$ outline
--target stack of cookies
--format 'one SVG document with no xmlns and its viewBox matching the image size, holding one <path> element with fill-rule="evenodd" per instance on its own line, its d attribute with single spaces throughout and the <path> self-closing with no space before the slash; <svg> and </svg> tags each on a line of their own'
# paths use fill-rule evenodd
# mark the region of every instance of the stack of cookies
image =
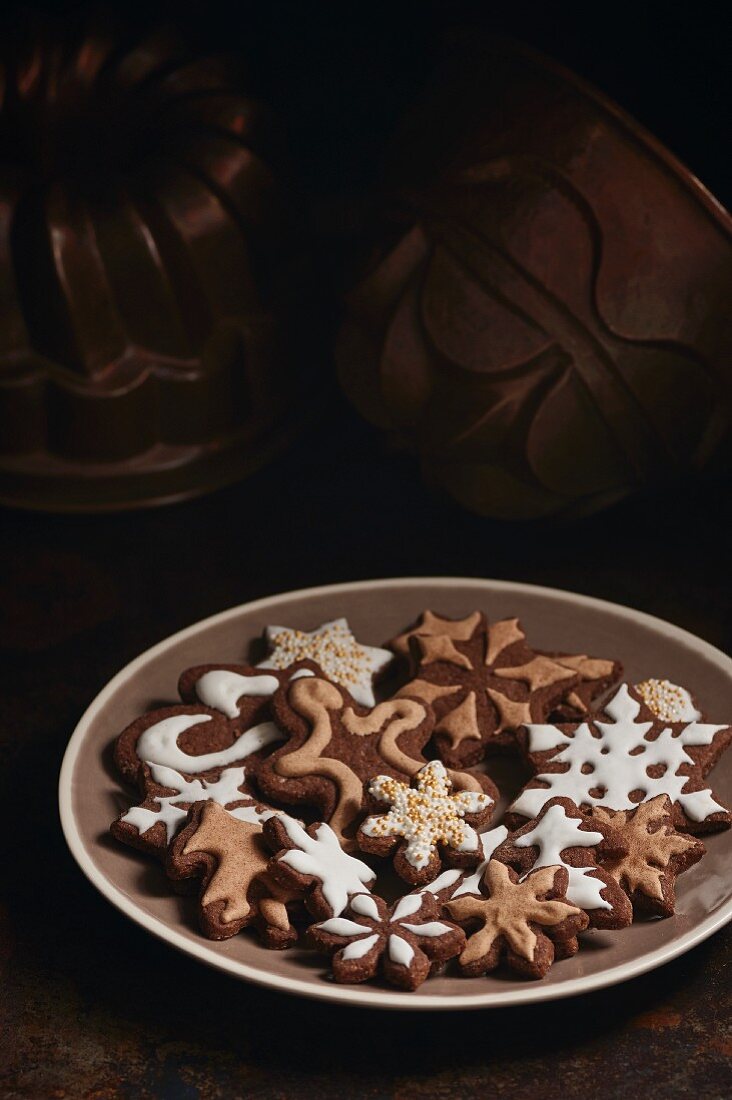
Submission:
<svg viewBox="0 0 732 1100">
<path fill-rule="evenodd" d="M 425 610 L 418 622 L 381 648 L 359 644 L 343 618 L 308 632 L 274 625 L 266 630 L 267 657 L 257 665 L 212 664 L 186 669 L 179 679 L 181 703 L 147 713 L 128 726 L 115 741 L 115 762 L 123 779 L 139 791 L 136 802 L 110 826 L 114 837 L 159 859 L 178 890 L 197 889 L 200 928 L 205 936 L 220 941 L 251 927 L 267 948 L 286 949 L 299 942 L 330 956 L 334 980 L 353 984 L 375 977 L 410 991 L 449 962 L 470 978 L 504 966 L 527 978 L 542 978 L 554 962 L 577 953 L 586 927 L 620 930 L 640 916 L 666 917 L 674 913 L 676 878 L 705 854 L 698 835 L 729 827 L 731 815 L 706 784 L 705 777 L 732 739 L 732 727 L 707 723 L 692 693 L 663 679 L 624 684 L 619 660 L 534 649 L 517 618 L 489 622 L 481 610 L 456 621 Z M 489 776 L 492 756 L 510 753 L 525 763 L 526 783 L 496 822 L 499 791 Z"/>
</svg>

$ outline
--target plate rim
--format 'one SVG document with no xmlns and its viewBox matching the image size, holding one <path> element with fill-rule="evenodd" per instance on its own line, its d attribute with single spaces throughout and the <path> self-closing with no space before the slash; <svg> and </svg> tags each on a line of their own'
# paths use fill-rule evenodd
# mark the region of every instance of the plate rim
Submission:
<svg viewBox="0 0 732 1100">
<path fill-rule="evenodd" d="M 606 609 L 658 630 L 711 660 L 732 678 L 732 659 L 716 647 L 673 623 L 622 604 L 568 590 L 516 581 L 462 576 L 379 578 L 308 587 L 258 598 L 213 614 L 165 637 L 132 659 L 109 680 L 84 711 L 67 744 L 59 774 L 58 789 L 59 812 L 64 839 L 77 865 L 92 885 L 125 916 L 162 941 L 181 952 L 241 980 L 289 994 L 362 1007 L 429 1011 L 493 1008 L 558 1000 L 619 984 L 654 969 L 691 950 L 732 920 L 732 897 L 700 923 L 677 939 L 641 956 L 593 974 L 570 979 L 560 985 L 547 986 L 537 981 L 515 990 L 450 995 L 395 992 L 363 986 L 351 987 L 323 980 L 322 986 L 313 982 L 281 976 L 218 953 L 207 941 L 197 944 L 159 918 L 147 913 L 99 870 L 84 843 L 73 812 L 72 787 L 73 771 L 88 728 L 111 696 L 145 664 L 179 642 L 205 628 L 265 606 L 273 607 L 292 599 L 373 588 L 420 587 L 450 588 L 466 585 L 484 587 L 486 591 L 509 590 L 529 593 L 558 601 L 568 600 L 600 610 Z"/>
</svg>

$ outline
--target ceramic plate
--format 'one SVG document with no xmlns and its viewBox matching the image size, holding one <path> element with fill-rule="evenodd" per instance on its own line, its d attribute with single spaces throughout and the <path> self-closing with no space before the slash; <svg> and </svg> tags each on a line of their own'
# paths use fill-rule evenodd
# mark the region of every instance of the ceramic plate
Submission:
<svg viewBox="0 0 732 1100">
<path fill-rule="evenodd" d="M 133 718 L 163 701 L 177 702 L 176 683 L 181 670 L 196 663 L 245 661 L 251 643 L 272 622 L 307 629 L 344 614 L 361 642 L 378 645 L 413 621 L 426 606 L 454 618 L 481 607 L 493 618 L 518 615 L 536 648 L 621 657 L 631 683 L 649 677 L 667 678 L 690 688 L 704 704 L 710 721 L 723 722 L 732 716 L 732 661 L 718 650 L 681 629 L 631 609 L 570 593 L 508 582 L 451 578 L 417 578 L 361 582 L 293 592 L 253 602 L 217 615 L 176 634 L 141 655 L 115 676 L 89 707 L 71 738 L 61 770 L 59 800 L 62 824 L 69 847 L 84 873 L 99 891 L 131 919 L 172 946 L 232 975 L 294 994 L 366 1006 L 401 1009 L 468 1009 L 555 999 L 611 985 L 648 971 L 691 949 L 732 919 L 732 833 L 721 833 L 705 839 L 709 854 L 679 879 L 677 914 L 668 920 L 642 921 L 619 933 L 593 931 L 583 936 L 583 947 L 575 957 L 555 965 L 543 981 L 528 982 L 501 975 L 466 979 L 449 971 L 428 981 L 414 994 L 379 985 L 339 986 L 328 978 L 327 962 L 310 951 L 265 951 L 247 932 L 224 942 L 209 942 L 197 932 L 194 900 L 169 892 L 162 872 L 145 857 L 111 840 L 107 826 L 129 802 L 110 765 L 110 747 L 115 737 Z M 713 772 L 712 786 L 726 804 L 732 803 L 732 749 Z M 522 778 L 508 766 L 487 765 L 508 798 L 516 792 Z"/>
</svg>

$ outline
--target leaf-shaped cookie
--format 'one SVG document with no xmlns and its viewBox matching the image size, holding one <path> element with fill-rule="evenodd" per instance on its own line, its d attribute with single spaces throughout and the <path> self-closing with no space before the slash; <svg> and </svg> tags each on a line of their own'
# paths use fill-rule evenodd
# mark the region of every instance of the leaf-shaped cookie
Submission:
<svg viewBox="0 0 732 1100">
<path fill-rule="evenodd" d="M 289 909 L 300 901 L 302 892 L 274 880 L 268 872 L 271 855 L 263 839 L 261 823 L 239 820 L 214 801 L 197 802 L 190 811 L 188 823 L 172 842 L 167 855 L 167 873 L 174 879 L 201 877 L 199 918 L 204 934 L 213 939 L 229 938 L 251 924 L 256 926 L 266 946 L 276 948 L 288 947 L 298 938 L 289 918 Z"/>
<path fill-rule="evenodd" d="M 592 820 L 612 826 L 627 847 L 627 854 L 603 861 L 603 870 L 614 878 L 629 895 L 635 909 L 659 916 L 670 916 L 675 909 L 675 878 L 701 859 L 706 849 L 700 840 L 676 831 L 673 826 L 672 804 L 667 796 L 660 795 L 632 810 L 615 811 L 602 807 L 594 807 L 591 814 Z"/>
</svg>

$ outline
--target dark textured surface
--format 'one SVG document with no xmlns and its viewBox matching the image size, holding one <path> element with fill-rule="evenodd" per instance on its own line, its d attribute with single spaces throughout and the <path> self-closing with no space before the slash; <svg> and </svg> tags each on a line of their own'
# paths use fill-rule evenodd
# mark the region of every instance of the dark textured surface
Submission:
<svg viewBox="0 0 732 1100">
<path fill-rule="evenodd" d="M 692 497 L 671 495 L 620 505 L 599 518 L 568 524 L 510 527 L 472 517 L 421 487 L 407 461 L 379 452 L 371 435 L 348 417 L 342 430 L 300 447 L 245 484 L 168 510 L 122 516 L 61 518 L 0 512 L 0 779 L 15 847 L 5 859 L 3 924 L 0 933 L 4 1024 L 0 1041 L 0 1096 L 25 1098 L 252 1097 L 262 1100 L 295 1096 L 400 1098 L 466 1096 L 537 1097 L 556 1087 L 567 1100 L 601 1095 L 721 1098 L 732 1091 L 730 1015 L 729 928 L 664 968 L 620 987 L 560 1004 L 452 1015 L 390 1015 L 292 999 L 235 982 L 175 953 L 133 926 L 94 892 L 65 850 L 56 814 L 56 780 L 66 741 L 84 708 L 112 674 L 149 644 L 204 616 L 251 598 L 294 587 L 376 576 L 441 573 L 509 578 L 564 587 L 625 603 L 669 619 L 725 649 L 731 643 L 722 612 L 729 603 L 728 564 L 732 544 L 719 511 L 726 489 L 712 486 Z"/>
</svg>

